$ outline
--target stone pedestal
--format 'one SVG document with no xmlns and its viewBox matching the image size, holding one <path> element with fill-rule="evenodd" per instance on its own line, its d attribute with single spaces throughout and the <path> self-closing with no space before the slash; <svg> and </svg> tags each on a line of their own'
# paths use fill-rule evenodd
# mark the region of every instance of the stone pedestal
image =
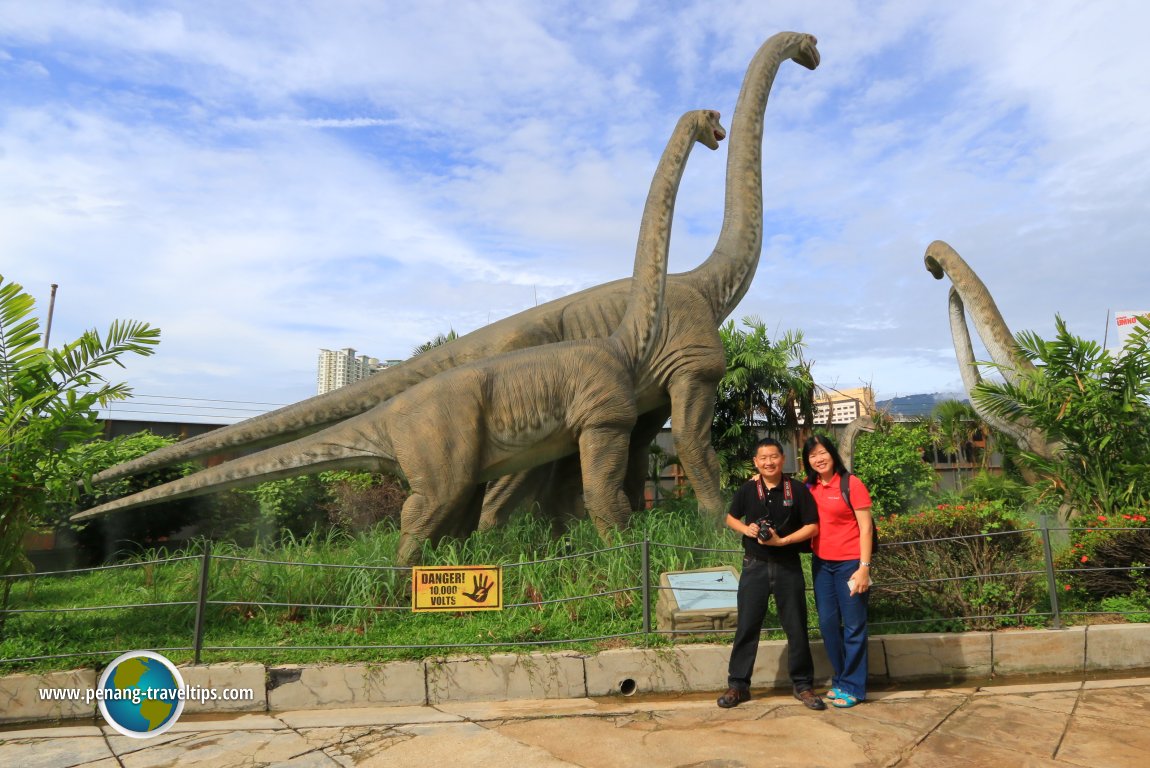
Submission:
<svg viewBox="0 0 1150 768">
<path fill-rule="evenodd" d="M 730 565 L 687 571 L 667 572 L 660 574 L 660 590 L 656 608 L 657 626 L 658 630 L 699 632 L 735 629 L 737 622 L 737 604 L 738 572 Z"/>
</svg>

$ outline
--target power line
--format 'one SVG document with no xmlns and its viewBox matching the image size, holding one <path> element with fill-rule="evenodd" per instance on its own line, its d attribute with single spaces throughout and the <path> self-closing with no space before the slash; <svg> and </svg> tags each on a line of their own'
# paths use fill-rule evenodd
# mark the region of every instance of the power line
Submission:
<svg viewBox="0 0 1150 768">
<path fill-rule="evenodd" d="M 188 400 L 206 402 L 214 402 L 237 403 L 247 405 L 263 405 L 275 407 L 282 407 L 286 404 L 249 401 L 241 401 L 206 398 L 200 398 L 180 396 L 167 396 L 141 393 L 141 394 L 133 394 L 133 397 L 146 397 L 159 399 Z"/>
</svg>

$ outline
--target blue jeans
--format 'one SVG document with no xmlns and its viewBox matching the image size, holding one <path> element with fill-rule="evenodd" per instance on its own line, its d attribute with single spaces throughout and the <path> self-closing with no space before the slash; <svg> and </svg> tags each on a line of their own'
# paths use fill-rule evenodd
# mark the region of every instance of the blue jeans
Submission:
<svg viewBox="0 0 1150 768">
<path fill-rule="evenodd" d="M 868 644 L 867 611 L 870 591 L 851 596 L 847 581 L 859 566 L 859 560 L 834 561 L 821 559 L 816 556 L 812 558 L 812 577 L 820 630 L 833 672 L 832 685 L 860 700 L 865 699 L 868 667 Z"/>
</svg>

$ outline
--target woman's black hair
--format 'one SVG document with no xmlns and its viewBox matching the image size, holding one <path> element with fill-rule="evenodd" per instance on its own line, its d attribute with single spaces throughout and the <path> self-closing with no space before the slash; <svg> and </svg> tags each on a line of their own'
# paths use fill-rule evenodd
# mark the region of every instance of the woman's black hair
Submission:
<svg viewBox="0 0 1150 768">
<path fill-rule="evenodd" d="M 819 474 L 810 467 L 809 456 L 815 447 L 820 445 L 827 450 L 831 457 L 834 472 L 843 477 L 849 472 L 833 442 L 828 438 L 822 435 L 813 435 L 805 441 L 802 452 L 803 466 L 806 472 L 806 482 L 812 486 L 819 478 Z"/>
</svg>

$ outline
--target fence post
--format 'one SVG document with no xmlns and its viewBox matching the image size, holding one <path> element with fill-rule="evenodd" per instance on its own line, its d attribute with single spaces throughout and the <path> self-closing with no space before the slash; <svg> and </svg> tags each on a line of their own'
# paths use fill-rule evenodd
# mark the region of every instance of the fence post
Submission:
<svg viewBox="0 0 1150 768">
<path fill-rule="evenodd" d="M 198 602 L 195 615 L 193 663 L 198 666 L 201 662 L 201 655 L 203 643 L 204 620 L 208 589 L 209 570 L 212 544 L 210 540 L 205 540 L 200 572 Z"/>
<path fill-rule="evenodd" d="M 1051 604 L 1053 625 L 1056 630 L 1062 628 L 1058 598 L 1057 587 L 1050 536 L 1049 522 L 1047 514 L 1041 514 L 1040 519 L 1040 527 L 1049 598 Z"/>
<path fill-rule="evenodd" d="M 644 643 L 648 640 L 651 629 L 650 600 L 650 560 L 649 541 L 645 531 L 641 549 L 642 557 L 642 589 L 643 621 Z"/>
</svg>

